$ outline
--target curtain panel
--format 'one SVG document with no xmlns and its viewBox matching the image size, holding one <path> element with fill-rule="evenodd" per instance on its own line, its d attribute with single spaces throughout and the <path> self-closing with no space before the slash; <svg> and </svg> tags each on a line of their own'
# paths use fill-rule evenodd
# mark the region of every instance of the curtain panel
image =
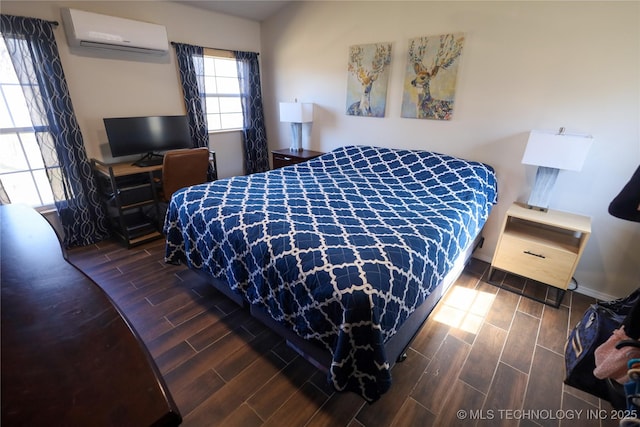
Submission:
<svg viewBox="0 0 640 427">
<path fill-rule="evenodd" d="M 76 119 L 54 36 L 51 23 L 39 19 L 14 16 L 2 14 L 0 29 L 24 94 L 47 173 L 53 191 L 55 203 L 64 232 L 63 243 L 66 247 L 92 244 L 109 236 L 107 220 L 98 195 L 97 184 L 87 157 L 80 129 Z"/>
<path fill-rule="evenodd" d="M 209 147 L 209 139 L 206 115 L 206 110 L 204 76 L 204 64 L 203 47 L 180 43 L 172 42 L 175 50 L 178 64 L 180 77 L 189 124 L 192 141 L 194 142 L 194 147 Z M 216 173 L 211 164 L 206 178 L 210 181 L 214 180 Z"/>
<path fill-rule="evenodd" d="M 243 137 L 245 156 L 245 170 L 247 174 L 262 172 L 269 170 L 268 148 L 266 134 L 261 88 L 261 83 L 258 57 L 257 53 L 250 52 L 234 51 L 238 69 L 238 75 L 240 86 L 244 122 Z"/>
</svg>

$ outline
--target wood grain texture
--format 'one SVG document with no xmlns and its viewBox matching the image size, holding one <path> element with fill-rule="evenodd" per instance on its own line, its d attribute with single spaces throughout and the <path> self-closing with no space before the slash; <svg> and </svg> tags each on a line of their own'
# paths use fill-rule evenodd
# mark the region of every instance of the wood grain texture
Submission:
<svg viewBox="0 0 640 427">
<path fill-rule="evenodd" d="M 460 374 L 458 378 L 483 393 L 487 393 L 506 341 L 507 333 L 505 330 L 489 324 L 484 324 L 480 331 L 476 340 Z"/>
<path fill-rule="evenodd" d="M 452 292 L 446 295 L 411 345 L 407 359 L 392 369 L 392 388 L 372 405 L 352 393 L 336 393 L 327 383 L 327 376 L 302 359 L 281 340 L 274 336 L 231 301 L 203 281 L 202 277 L 181 266 L 163 265 L 164 247 L 162 242 L 153 242 L 128 250 L 115 242 L 105 241 L 98 245 L 71 250 L 72 260 L 99 283 L 117 302 L 140 332 L 156 360 L 184 418 L 183 426 L 244 425 L 286 425 L 371 427 L 417 425 L 429 426 L 510 425 L 506 420 L 462 420 L 457 417 L 457 410 L 520 409 L 527 407 L 571 408 L 596 407 L 609 408 L 608 403 L 562 384 L 564 373 L 557 344 L 567 332 L 569 317 L 576 320 L 590 299 L 570 292 L 565 296 L 565 312 L 543 314 L 547 306 L 487 284 L 483 279 L 489 264 L 473 259 L 455 286 L 496 297 L 491 304 L 489 312 L 480 317 L 479 330 L 473 333 L 459 328 L 446 316 L 437 320 L 435 315 Z M 544 320 L 547 330 L 543 343 L 554 350 L 542 346 L 537 332 Z M 521 426 L 538 426 L 543 423 L 523 420 Z M 506 282 L 519 283 L 517 279 L 505 277 Z M 602 427 L 612 426 L 603 420 Z M 527 280 L 525 291 L 532 286 Z"/>
<path fill-rule="evenodd" d="M 561 408 L 563 384 L 557 380 L 564 377 L 564 361 L 563 357 L 537 344 L 535 351 L 531 369 L 528 387 L 523 408 L 527 410 L 547 410 L 555 412 Z M 559 424 L 559 419 L 547 419 L 539 421 L 542 425 L 555 426 Z"/>
<path fill-rule="evenodd" d="M 436 354 L 429 364 L 426 370 L 416 385 L 411 395 L 413 398 L 435 414 L 439 413 L 443 406 L 445 401 L 451 390 L 451 380 L 458 377 L 459 374 L 470 350 L 470 346 L 464 342 L 454 337 L 448 336 Z"/>
<path fill-rule="evenodd" d="M 81 425 L 105 426 L 118 425 L 179 425 L 180 414 L 154 361 L 137 333 L 106 292 L 96 283 L 64 258 L 57 235 L 47 221 L 37 211 L 22 205 L 2 205 L 0 209 L 1 344 L 1 424 L 8 426 Z"/>
<path fill-rule="evenodd" d="M 518 311 L 515 315 L 513 323 L 508 335 L 501 361 L 528 375 L 530 367 L 539 327 L 539 319 Z M 523 337 L 530 337 L 530 340 L 523 339 Z"/>
<path fill-rule="evenodd" d="M 478 422 L 478 426 L 503 426 L 508 427 L 514 425 L 514 420 L 502 415 L 502 410 L 518 410 L 522 408 L 526 390 L 528 377 L 527 375 L 501 362 L 497 368 L 492 384 L 483 408 L 485 417 Z"/>
<path fill-rule="evenodd" d="M 567 338 L 569 326 L 569 311 L 567 307 L 561 306 L 557 309 L 545 306 L 542 317 L 541 325 L 538 340 L 538 344 L 561 355 L 564 355 L 564 348 Z"/>
</svg>

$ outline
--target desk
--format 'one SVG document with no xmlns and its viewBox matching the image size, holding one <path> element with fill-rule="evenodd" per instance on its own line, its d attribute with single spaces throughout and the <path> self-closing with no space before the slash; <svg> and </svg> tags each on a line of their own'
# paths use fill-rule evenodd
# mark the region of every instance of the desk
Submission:
<svg viewBox="0 0 640 427">
<path fill-rule="evenodd" d="M 0 205 L 1 332 L 1 425 L 6 426 L 177 426 L 182 421 L 179 412 L 151 356 L 133 328 L 104 291 L 94 282 L 66 260 L 54 230 L 44 218 L 33 209 L 18 205 Z"/>
<path fill-rule="evenodd" d="M 165 237 L 161 233 L 164 219 L 158 195 L 158 186 L 161 180 L 163 165 L 137 166 L 131 162 L 107 163 L 91 158 L 91 165 L 98 184 L 99 194 L 109 220 L 111 231 L 129 247 Z M 217 170 L 216 155 L 215 151 L 209 151 L 209 161 L 212 180 L 218 180 Z"/>
<path fill-rule="evenodd" d="M 109 163 L 105 163 L 95 159 L 92 159 L 92 164 L 94 164 L 94 168 L 104 174 L 109 175 L 110 171 L 117 177 L 134 175 L 137 174 L 161 171 L 162 169 L 162 164 L 142 167 L 133 165 L 131 162 Z"/>
</svg>

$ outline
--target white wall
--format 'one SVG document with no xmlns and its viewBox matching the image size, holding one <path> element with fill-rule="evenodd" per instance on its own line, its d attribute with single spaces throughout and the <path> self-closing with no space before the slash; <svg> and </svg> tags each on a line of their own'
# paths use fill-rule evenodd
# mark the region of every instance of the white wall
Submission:
<svg viewBox="0 0 640 427">
<path fill-rule="evenodd" d="M 317 104 L 312 134 L 305 147 L 324 152 L 349 143 L 432 150 L 486 162 L 495 167 L 499 178 L 499 200 L 484 231 L 487 239 L 477 257 L 490 262 L 503 216 L 512 201 L 527 199 L 536 169 L 520 163 L 530 129 L 556 129 L 562 126 L 571 131 L 591 133 L 597 139 L 581 172 L 561 172 L 550 207 L 592 216 L 593 233 L 575 275 L 583 293 L 604 298 L 628 294 L 640 284 L 640 225 L 611 217 L 607 212 L 608 204 L 626 182 L 640 162 L 639 109 L 640 93 L 640 2 L 412 2 L 359 1 L 353 2 L 295 2 L 261 25 L 263 91 L 270 148 L 288 147 L 290 135 L 287 125 L 278 121 L 278 102 L 297 100 Z M 399 118 L 409 38 L 462 31 L 467 35 L 459 69 L 455 112 L 451 122 Z M 345 115 L 348 46 L 379 42 L 393 43 L 386 118 L 364 118 Z"/>
<path fill-rule="evenodd" d="M 212 47 L 261 52 L 264 104 L 270 148 L 281 148 L 289 146 L 289 127 L 278 121 L 278 101 L 297 100 L 316 103 L 315 121 L 306 147 L 325 151 L 351 143 L 435 150 L 493 164 L 499 176 L 500 199 L 484 231 L 488 241 L 477 256 L 487 261 L 491 259 L 504 212 L 514 200 L 526 201 L 535 171 L 520 163 L 529 129 L 566 129 L 591 133 L 597 139 L 582 172 L 561 172 L 551 207 L 592 216 L 593 234 L 576 274 L 582 292 L 605 298 L 627 294 L 640 284 L 640 225 L 608 216 L 607 207 L 640 162 L 640 68 L 640 2 L 442 2 L 420 1 L 295 2 L 262 24 L 170 2 L 129 2 L 107 1 L 68 2 L 2 1 L 1 13 L 60 20 L 59 7 L 69 7 L 166 25 L 170 40 Z M 101 118 L 122 115 L 183 114 L 184 109 L 173 52 L 159 60 L 142 60 L 122 55 L 80 56 L 69 51 L 61 25 L 55 31 L 66 76 L 89 157 L 110 160 Z M 449 122 L 399 118 L 408 38 L 461 31 L 467 35 L 459 70 L 454 118 Z M 345 116 L 348 46 L 389 41 L 393 45 L 386 118 L 366 118 Z M 238 133 L 212 134 L 211 147 L 217 150 L 220 177 L 242 174 L 242 150 Z"/>
<path fill-rule="evenodd" d="M 216 48 L 260 52 L 260 24 L 253 21 L 237 18 L 171 2 L 131 1 L 82 1 L 78 2 L 50 1 L 2 1 L 2 13 L 57 21 L 61 23 L 54 31 L 75 111 L 83 136 L 88 156 L 107 161 L 112 160 L 102 119 L 106 117 L 184 114 L 185 110 L 173 47 L 167 55 L 156 57 L 136 54 L 83 49 L 70 49 L 66 41 L 59 8 L 66 7 L 160 24 L 166 26 L 169 40 Z M 210 136 L 210 147 L 216 150 L 220 177 L 243 174 L 243 153 L 240 132 L 215 133 Z"/>
</svg>

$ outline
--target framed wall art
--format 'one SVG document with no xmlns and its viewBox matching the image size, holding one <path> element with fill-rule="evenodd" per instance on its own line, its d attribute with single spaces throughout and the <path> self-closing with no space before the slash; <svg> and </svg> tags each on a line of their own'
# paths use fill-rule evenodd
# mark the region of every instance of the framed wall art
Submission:
<svg viewBox="0 0 640 427">
<path fill-rule="evenodd" d="M 462 51 L 465 38 L 464 33 L 448 34 L 415 38 L 410 40 L 403 91 L 403 98 L 401 112 L 401 117 L 410 118 L 444 120 L 450 120 L 453 114 L 456 82 L 459 60 Z"/>
<path fill-rule="evenodd" d="M 349 52 L 346 115 L 374 117 L 384 117 L 385 113 L 388 81 L 389 77 L 389 65 L 391 61 L 391 43 L 379 43 L 350 46 Z"/>
</svg>

